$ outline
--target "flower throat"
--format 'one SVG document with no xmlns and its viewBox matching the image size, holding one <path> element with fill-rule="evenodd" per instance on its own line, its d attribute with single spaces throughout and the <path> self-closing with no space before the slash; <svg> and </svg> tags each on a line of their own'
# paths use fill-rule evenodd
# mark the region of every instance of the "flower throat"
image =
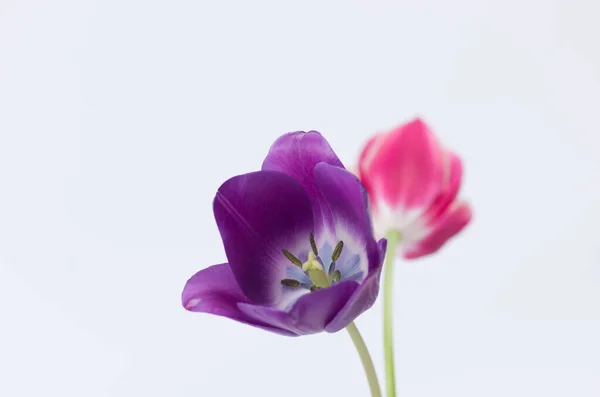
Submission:
<svg viewBox="0 0 600 397">
<path fill-rule="evenodd" d="M 340 281 L 341 277 L 341 272 L 336 269 L 336 261 L 340 258 L 344 245 L 343 241 L 339 241 L 336 245 L 331 256 L 331 261 L 327 274 L 325 271 L 322 263 L 322 259 L 319 256 L 314 236 L 311 232 L 309 240 L 311 249 L 308 253 L 308 257 L 307 261 L 303 263 L 291 253 L 283 248 L 282 254 L 293 264 L 301 269 L 311 279 L 312 285 L 301 284 L 298 280 L 292 279 L 285 279 L 281 280 L 281 284 L 285 286 L 294 288 L 301 287 L 307 288 L 312 292 L 322 288 L 326 288 L 330 286 L 334 283 Z"/>
</svg>

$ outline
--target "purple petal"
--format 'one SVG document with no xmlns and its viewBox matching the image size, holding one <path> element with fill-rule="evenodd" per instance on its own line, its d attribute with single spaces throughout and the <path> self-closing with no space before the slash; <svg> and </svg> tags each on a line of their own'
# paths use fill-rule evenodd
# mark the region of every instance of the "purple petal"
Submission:
<svg viewBox="0 0 600 397">
<path fill-rule="evenodd" d="M 312 210 L 309 200 L 301 185 L 289 175 L 274 171 L 260 171 L 234 177 L 225 182 L 219 189 L 213 203 L 214 213 L 231 269 L 242 291 L 255 304 L 275 304 L 280 301 L 284 292 L 281 283 L 287 274 L 287 268 L 294 265 L 286 259 L 282 252 L 283 248 L 297 256 L 308 247 L 309 236 L 313 229 Z"/>
<path fill-rule="evenodd" d="M 379 285 L 381 273 L 381 270 L 380 270 L 370 274 L 363 282 L 345 306 L 332 321 L 327 324 L 325 330 L 330 333 L 338 332 L 340 330 L 344 328 L 353 321 L 361 314 L 372 306 L 376 300 L 379 292 Z"/>
<path fill-rule="evenodd" d="M 360 285 L 353 281 L 345 281 L 328 288 L 325 288 L 302 296 L 294 305 L 289 312 L 282 311 L 263 306 L 241 303 L 238 305 L 241 311 L 258 321 L 270 324 L 274 327 L 287 330 L 298 335 L 305 335 L 312 334 L 324 331 L 327 324 L 337 317 L 338 312 L 342 309 Z"/>
<path fill-rule="evenodd" d="M 381 238 L 377 243 L 377 259 L 373 258 L 373 259 L 377 264 L 377 265 L 376 269 L 380 269 L 383 267 L 386 254 L 387 250 L 387 243 L 388 243 L 386 238 Z"/>
<path fill-rule="evenodd" d="M 270 149 L 262 165 L 262 170 L 271 170 L 283 172 L 292 176 L 299 181 L 307 193 L 311 201 L 315 218 L 316 233 L 320 234 L 320 228 L 324 225 L 331 225 L 332 217 L 328 206 L 320 190 L 315 184 L 313 170 L 316 165 L 321 162 L 344 168 L 341 162 L 325 138 L 317 131 L 304 132 L 300 131 L 286 134 L 277 139 Z"/>
<path fill-rule="evenodd" d="M 345 169 L 324 163 L 319 163 L 314 168 L 314 176 L 315 182 L 325 198 L 336 223 L 341 222 L 348 228 L 361 234 L 363 241 L 372 240 L 372 228 L 368 205 L 368 196 L 366 190 L 357 177 Z"/>
<path fill-rule="evenodd" d="M 378 295 L 379 289 L 380 278 L 384 260 L 387 243 L 386 239 L 381 239 L 378 243 L 378 257 L 376 261 L 377 265 L 351 297 L 345 305 L 331 322 L 327 324 L 326 331 L 330 333 L 337 332 L 345 327 L 373 305 Z"/>
<path fill-rule="evenodd" d="M 230 318 L 236 321 L 283 335 L 294 336 L 296 335 L 288 331 L 257 320 L 241 312 L 236 304 L 243 302 L 249 303 L 250 301 L 242 292 L 235 279 L 229 265 L 225 264 L 214 265 L 198 272 L 187 281 L 182 293 L 182 303 L 185 308 L 190 311 L 207 313 Z"/>
<path fill-rule="evenodd" d="M 365 270 L 370 270 L 377 265 L 378 253 L 376 241 L 374 240 L 368 201 L 368 195 L 363 185 L 356 176 L 344 169 L 320 162 L 314 169 L 314 175 L 316 183 L 328 203 L 333 218 L 335 234 L 339 237 L 349 233 L 353 240 L 361 244 L 365 247 L 369 261 L 368 266 L 365 266 Z"/>
</svg>

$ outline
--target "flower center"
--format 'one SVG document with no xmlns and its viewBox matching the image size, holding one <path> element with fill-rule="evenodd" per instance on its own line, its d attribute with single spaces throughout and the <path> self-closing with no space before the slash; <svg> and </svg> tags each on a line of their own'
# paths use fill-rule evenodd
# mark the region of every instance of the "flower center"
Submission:
<svg viewBox="0 0 600 397">
<path fill-rule="evenodd" d="M 319 256 L 313 233 L 310 233 L 310 245 L 311 249 L 308 253 L 308 259 L 304 263 L 287 250 L 283 249 L 282 252 L 287 259 L 293 264 L 299 267 L 311 280 L 311 284 L 303 284 L 294 279 L 285 279 L 281 280 L 281 284 L 285 286 L 294 288 L 301 287 L 309 289 L 311 292 L 321 288 L 326 288 L 335 283 L 340 281 L 341 275 L 340 271 L 336 269 L 336 262 L 341 255 L 344 246 L 343 241 L 339 241 L 335 247 L 331 256 L 331 262 L 327 273 L 325 272 L 322 259 Z"/>
<path fill-rule="evenodd" d="M 310 278 L 314 285 L 318 288 L 324 288 L 328 287 L 332 284 L 326 275 L 325 275 L 323 267 L 316 257 L 312 250 L 308 254 L 308 260 L 302 265 L 302 269 Z"/>
</svg>

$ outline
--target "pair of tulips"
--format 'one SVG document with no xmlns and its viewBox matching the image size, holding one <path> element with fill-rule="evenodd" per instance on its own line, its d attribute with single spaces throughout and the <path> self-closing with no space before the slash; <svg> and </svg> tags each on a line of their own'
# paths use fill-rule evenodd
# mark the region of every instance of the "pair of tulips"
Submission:
<svg viewBox="0 0 600 397">
<path fill-rule="evenodd" d="M 395 396 L 391 316 L 393 263 L 397 256 L 413 259 L 434 253 L 468 224 L 471 218 L 471 210 L 468 204 L 457 199 L 462 177 L 462 163 L 458 156 L 444 148 L 424 122 L 417 118 L 386 133 L 373 136 L 363 148 L 353 172 L 347 170 L 324 137 L 317 131 L 288 133 L 278 138 L 270 148 L 260 171 L 235 176 L 223 183 L 217 192 L 213 204 L 214 216 L 223 241 L 227 262 L 203 269 L 189 279 L 182 293 L 183 306 L 190 311 L 214 314 L 282 335 L 296 336 L 347 329 L 358 350 L 366 371 L 372 396 L 381 396 L 380 389 L 370 356 L 353 321 L 374 303 L 378 295 L 382 269 L 386 268 L 384 300 L 384 336 L 386 352 L 386 376 L 388 396 Z"/>
</svg>

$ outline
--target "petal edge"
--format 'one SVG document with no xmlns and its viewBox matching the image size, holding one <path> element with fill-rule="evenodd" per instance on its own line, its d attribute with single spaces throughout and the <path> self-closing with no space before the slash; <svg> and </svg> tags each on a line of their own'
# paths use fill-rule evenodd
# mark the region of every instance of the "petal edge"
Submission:
<svg viewBox="0 0 600 397">
<path fill-rule="evenodd" d="M 224 263 L 211 266 L 200 271 L 193 275 L 186 283 L 182 292 L 182 304 L 185 309 L 189 311 L 206 313 L 228 318 L 238 322 L 280 334 L 290 336 L 296 336 L 288 331 L 257 320 L 243 313 L 237 306 L 239 302 L 250 302 L 240 289 L 228 264 Z"/>
</svg>

